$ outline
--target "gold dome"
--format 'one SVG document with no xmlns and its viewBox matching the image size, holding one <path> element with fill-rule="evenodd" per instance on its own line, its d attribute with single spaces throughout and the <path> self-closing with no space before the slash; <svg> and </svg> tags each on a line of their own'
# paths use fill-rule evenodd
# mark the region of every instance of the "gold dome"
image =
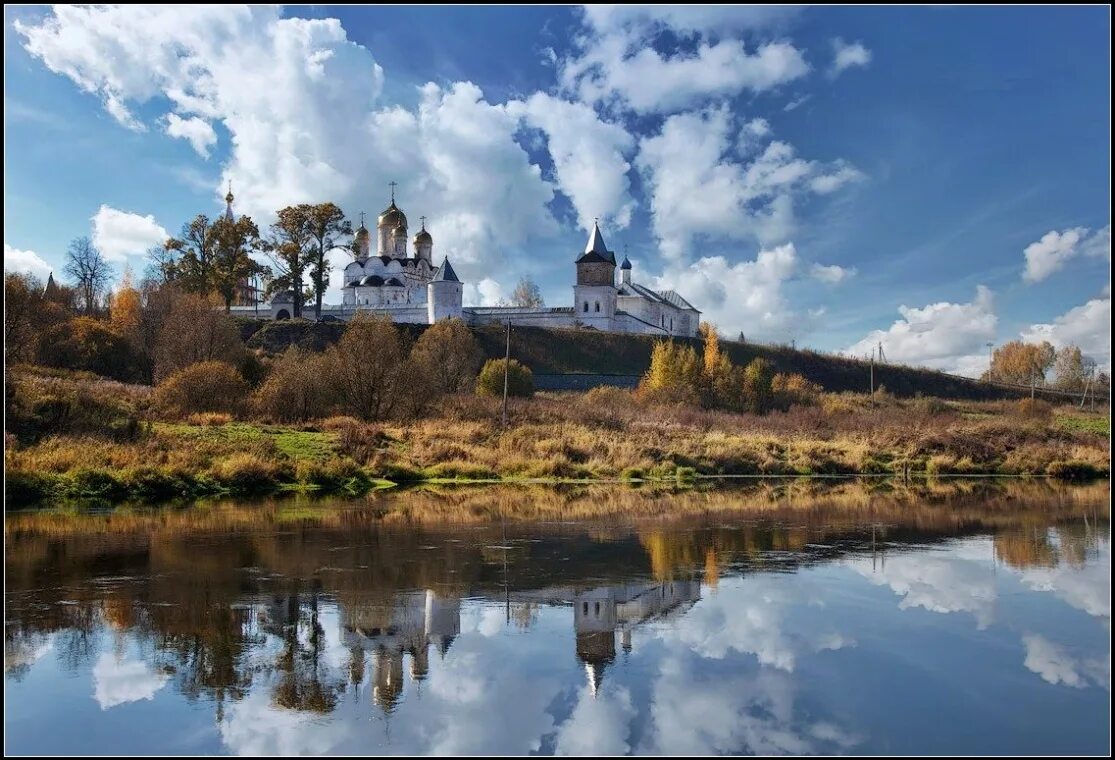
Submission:
<svg viewBox="0 0 1115 760">
<path fill-rule="evenodd" d="M 392 202 L 390 206 L 379 216 L 377 226 L 380 228 L 386 227 L 392 229 L 401 226 L 405 229 L 407 226 L 407 220 L 405 214 Z"/>
<path fill-rule="evenodd" d="M 401 223 L 394 228 L 393 236 L 397 238 L 405 238 L 407 231 L 405 224 Z"/>
<path fill-rule="evenodd" d="M 422 244 L 432 244 L 432 237 L 428 231 L 423 228 L 415 235 L 414 240 L 415 245 Z"/>
</svg>

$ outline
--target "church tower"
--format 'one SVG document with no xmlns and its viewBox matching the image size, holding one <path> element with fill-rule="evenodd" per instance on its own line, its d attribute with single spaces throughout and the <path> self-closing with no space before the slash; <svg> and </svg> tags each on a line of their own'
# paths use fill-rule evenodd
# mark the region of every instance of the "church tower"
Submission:
<svg viewBox="0 0 1115 760">
<path fill-rule="evenodd" d="M 397 183 L 392 182 L 391 204 L 379 216 L 377 222 L 378 243 L 377 248 L 377 255 L 381 257 L 393 257 L 397 256 L 396 238 L 401 227 L 402 237 L 402 247 L 405 255 L 407 220 L 405 214 L 395 205 L 394 188 Z"/>
<path fill-rule="evenodd" d="M 611 330 L 616 309 L 617 291 L 615 285 L 616 260 L 613 252 L 607 249 L 598 226 L 599 221 L 595 221 L 584 252 L 576 259 L 576 283 L 574 287 L 574 318 L 584 324 L 603 330 Z"/>
<path fill-rule="evenodd" d="M 427 286 L 427 309 L 428 323 L 433 324 L 444 319 L 453 318 L 461 318 L 463 313 L 463 286 L 446 257 Z"/>
<path fill-rule="evenodd" d="M 422 225 L 421 229 L 415 236 L 413 240 L 414 249 L 416 258 L 423 259 L 432 266 L 432 237 L 429 232 L 425 229 L 425 217 L 421 217 Z"/>
<path fill-rule="evenodd" d="M 370 255 L 370 233 L 365 224 L 364 219 L 364 213 L 361 212 L 360 224 L 355 233 L 354 240 L 355 256 L 356 260 L 362 263 L 367 260 Z"/>
</svg>

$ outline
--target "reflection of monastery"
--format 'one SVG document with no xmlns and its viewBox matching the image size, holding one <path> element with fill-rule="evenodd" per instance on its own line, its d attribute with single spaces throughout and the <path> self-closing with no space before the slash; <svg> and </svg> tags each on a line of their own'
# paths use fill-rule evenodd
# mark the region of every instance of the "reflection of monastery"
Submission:
<svg viewBox="0 0 1115 760">
<path fill-rule="evenodd" d="M 384 711 L 391 711 L 399 701 L 404 687 L 405 658 L 409 658 L 411 678 L 420 683 L 427 677 L 430 667 L 429 651 L 432 646 L 443 659 L 460 630 L 460 599 L 428 591 L 398 594 L 388 603 L 363 605 L 354 609 L 347 605 L 342 607 L 342 635 L 345 646 L 352 651 L 362 650 L 372 656 L 373 699 Z M 597 693 L 607 667 L 615 661 L 617 635 L 624 653 L 632 650 L 632 630 L 643 623 L 682 612 L 700 598 L 700 582 L 693 580 L 607 586 L 587 590 L 551 589 L 512 593 L 499 599 L 505 603 L 569 601 L 572 605 L 576 656 L 586 669 L 588 683 L 593 694 Z"/>
<path fill-rule="evenodd" d="M 584 327 L 611 332 L 689 336 L 697 336 L 700 312 L 673 290 L 656 291 L 632 280 L 632 264 L 625 256 L 616 278 L 617 261 L 614 252 L 608 249 L 595 223 L 585 248 L 575 259 L 576 274 L 572 307 L 464 306 L 463 285 L 447 256 L 435 266 L 433 237 L 424 224 L 410 242 L 414 250 L 408 250 L 408 223 L 405 213 L 395 205 L 393 194 L 391 204 L 379 215 L 375 235 L 361 222 L 354 235 L 353 261 L 344 268 L 341 306 L 324 306 L 322 315 L 349 320 L 359 311 L 390 316 L 394 322 L 428 324 L 447 318 L 460 318 L 470 325 L 503 324 L 510 320 L 516 325 L 553 328 Z M 293 315 L 293 291 L 277 294 L 268 308 L 273 319 L 287 319 Z M 231 190 L 226 214 L 232 217 Z M 312 306 L 303 310 L 304 315 L 313 316 Z"/>
</svg>

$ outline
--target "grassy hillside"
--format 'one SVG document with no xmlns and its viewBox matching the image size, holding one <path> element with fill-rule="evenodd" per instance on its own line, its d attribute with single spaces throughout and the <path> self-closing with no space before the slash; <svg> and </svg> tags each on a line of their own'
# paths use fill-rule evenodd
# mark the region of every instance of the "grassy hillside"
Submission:
<svg viewBox="0 0 1115 760">
<path fill-rule="evenodd" d="M 587 330 L 512 327 L 511 354 L 537 373 L 548 374 L 577 373 L 639 375 L 647 370 L 656 337 L 628 335 Z M 769 360 L 778 372 L 799 373 L 831 392 L 867 392 L 869 385 L 869 367 L 866 362 L 811 351 L 722 340 L 721 347 L 737 365 L 744 365 L 759 356 Z M 898 397 L 911 397 L 917 394 L 965 400 L 983 400 L 1019 397 L 1021 393 L 924 369 L 890 365 L 876 365 L 874 382 Z M 242 333 L 250 347 L 276 353 L 296 344 L 311 350 L 321 350 L 338 339 L 344 328 L 343 324 L 288 320 L 280 322 L 242 319 Z M 502 327 L 491 326 L 474 330 L 488 358 L 502 357 L 505 350 L 505 333 Z M 415 336 L 425 329 L 424 325 L 400 325 Z M 679 342 L 690 342 L 700 351 L 700 340 L 679 338 Z"/>
</svg>

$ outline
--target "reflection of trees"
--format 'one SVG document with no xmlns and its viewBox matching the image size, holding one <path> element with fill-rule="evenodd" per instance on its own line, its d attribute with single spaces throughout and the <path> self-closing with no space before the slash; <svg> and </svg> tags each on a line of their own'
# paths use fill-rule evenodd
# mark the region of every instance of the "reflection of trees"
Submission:
<svg viewBox="0 0 1115 760">
<path fill-rule="evenodd" d="M 781 481 L 740 489 L 697 491 L 587 487 L 542 491 L 495 488 L 373 494 L 363 506 L 338 510 L 321 501 L 292 519 L 288 501 L 253 505 L 218 503 L 205 508 L 85 514 L 43 512 L 8 516 L 5 537 L 7 581 L 6 672 L 17 679 L 50 638 L 62 666 L 74 672 L 96 656 L 100 631 L 110 627 L 119 640 L 129 635 L 152 666 L 172 674 L 178 691 L 192 699 L 240 700 L 264 673 L 276 706 L 321 714 L 333 709 L 346 683 L 362 684 L 373 656 L 353 646 L 346 665 L 337 670 L 324 661 L 323 599 L 333 600 L 352 619 L 389 609 L 402 590 L 433 589 L 447 597 L 559 587 L 584 588 L 638 577 L 666 581 L 702 578 L 711 584 L 728 569 L 791 568 L 869 549 L 870 524 L 891 541 L 922 543 L 960 535 L 992 534 L 997 558 L 1017 567 L 1087 564 L 1109 536 L 1107 483 L 1078 489 L 1049 484 L 922 483 L 913 485 Z M 518 601 L 509 608 L 514 624 L 527 630 L 538 617 L 537 602 Z M 384 661 L 378 671 L 384 695 L 401 683 L 401 662 Z M 485 521 L 517 510 L 549 522 Z M 280 650 L 269 662 L 258 659 L 269 640 Z M 411 651 L 417 678 L 428 666 Z"/>
</svg>

